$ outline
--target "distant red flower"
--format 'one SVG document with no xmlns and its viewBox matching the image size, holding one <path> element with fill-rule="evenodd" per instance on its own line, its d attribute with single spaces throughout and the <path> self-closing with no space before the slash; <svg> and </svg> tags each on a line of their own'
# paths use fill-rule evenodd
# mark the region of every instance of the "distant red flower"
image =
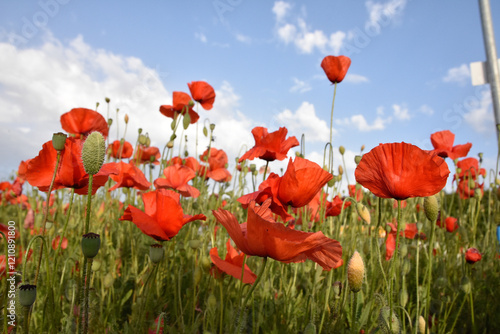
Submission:
<svg viewBox="0 0 500 334">
<path fill-rule="evenodd" d="M 285 127 L 278 128 L 280 129 L 269 134 L 267 129 L 263 127 L 255 127 L 252 131 L 255 142 L 255 146 L 245 153 L 239 160 L 239 163 L 246 159 L 251 160 L 258 158 L 268 161 L 281 160 L 285 159 L 290 148 L 300 145 L 298 141 L 294 136 L 285 139 L 288 131 Z"/>
<path fill-rule="evenodd" d="M 101 133 L 104 137 L 108 137 L 108 130 L 109 132 L 108 124 L 104 117 L 96 111 L 90 109 L 82 108 L 74 108 L 68 112 L 63 114 L 60 119 L 61 124 L 63 129 L 67 132 L 74 135 L 78 138 L 85 137 L 93 131 L 97 131 Z"/>
<path fill-rule="evenodd" d="M 355 185 L 348 185 L 349 196 L 350 196 L 356 199 L 357 202 L 360 202 L 363 198 L 363 192 L 361 186 Z"/>
<path fill-rule="evenodd" d="M 194 100 L 200 103 L 202 107 L 206 110 L 211 110 L 216 96 L 215 92 L 212 86 L 207 83 L 203 81 L 194 81 L 188 84 L 189 90 Z"/>
<path fill-rule="evenodd" d="M 230 173 L 226 168 L 228 163 L 228 158 L 226 153 L 222 150 L 217 149 L 212 147 L 209 152 L 207 149 L 200 157 L 200 160 L 203 162 L 208 163 L 208 170 L 206 165 L 201 165 L 199 173 L 200 175 L 204 175 L 208 178 L 210 178 L 218 182 L 229 182 L 232 177 Z"/>
<path fill-rule="evenodd" d="M 116 159 L 126 159 L 131 157 L 133 153 L 133 148 L 131 144 L 127 141 L 123 141 L 123 145 L 120 140 L 115 140 L 110 146 L 108 149 L 108 154 L 112 157 Z"/>
<path fill-rule="evenodd" d="M 0 223 L 0 231 L 4 233 L 8 238 L 9 236 L 9 226 L 8 226 L 4 224 Z M 18 229 L 13 229 L 13 232 L 10 232 L 14 234 L 14 238 L 16 238 L 20 235 L 19 234 L 17 230 Z M 3 238 L 3 237 L 0 233 L 0 240 L 4 239 Z"/>
<path fill-rule="evenodd" d="M 117 183 L 107 191 L 111 191 L 123 187 L 128 188 L 132 188 L 144 191 L 148 189 L 152 185 L 146 178 L 144 174 L 133 162 L 127 163 L 120 161 L 116 163 L 117 173 L 114 175 L 110 175 L 111 179 Z"/>
<path fill-rule="evenodd" d="M 466 158 L 457 162 L 457 169 L 460 170 L 459 174 L 454 176 L 454 178 L 458 178 L 460 180 L 472 178 L 474 181 L 480 175 L 484 177 L 486 176 L 486 170 L 483 168 L 479 168 L 479 162 L 476 158 L 470 157 L 471 158 Z"/>
<path fill-rule="evenodd" d="M 480 261 L 482 258 L 482 256 L 480 252 L 475 248 L 470 248 L 466 250 L 465 259 L 469 264 L 473 264 L 476 262 Z"/>
<path fill-rule="evenodd" d="M 349 68 L 351 63 L 351 58 L 344 56 L 325 56 L 321 63 L 321 66 L 328 78 L 333 84 L 342 82 Z"/>
<path fill-rule="evenodd" d="M 236 217 L 229 212 L 223 209 L 214 210 L 213 213 L 215 217 L 226 229 L 228 233 L 239 249 L 246 254 L 251 256 L 270 257 L 274 259 L 285 263 L 296 262 L 302 262 L 309 259 L 317 263 L 322 266 L 324 270 L 328 270 L 339 267 L 343 264 L 342 257 L 342 247 L 338 241 L 328 238 L 321 232 L 310 233 L 294 230 L 286 227 L 282 224 L 274 221 L 269 207 L 271 203 L 271 199 L 267 199 L 260 208 L 253 202 L 249 203 L 247 222 L 239 224 Z"/>
<path fill-rule="evenodd" d="M 391 227 L 391 230 L 387 236 L 386 241 L 386 260 L 390 260 L 392 257 L 396 247 L 397 227 L 397 222 L 387 224 Z M 407 223 L 405 227 L 404 231 L 400 231 L 400 236 L 409 239 L 413 239 L 417 236 L 418 231 L 416 223 Z"/>
<path fill-rule="evenodd" d="M 399 143 L 381 144 L 365 154 L 363 156 L 355 171 L 356 181 L 368 189 L 377 196 L 383 198 L 393 198 L 398 200 L 402 200 L 411 197 L 424 197 L 433 195 L 439 192 L 446 184 L 449 173 L 447 165 L 441 157 L 430 155 L 416 146 L 402 142 L 404 143 Z"/>
<path fill-rule="evenodd" d="M 342 213 L 342 208 L 345 209 L 350 206 L 351 206 L 351 202 L 349 201 L 345 201 L 341 199 L 337 194 L 332 200 L 332 202 L 327 202 L 327 207 L 326 216 L 338 216 Z"/>
<path fill-rule="evenodd" d="M 472 145 L 471 143 L 460 145 L 453 146 L 455 138 L 455 136 L 452 132 L 448 130 L 444 130 L 431 134 L 431 141 L 434 148 L 433 152 L 438 155 L 444 158 L 448 157 L 453 160 L 463 157 L 467 156 L 468 153 Z"/>
<path fill-rule="evenodd" d="M 144 212 L 129 204 L 120 220 L 132 221 L 142 232 L 158 241 L 166 241 L 173 238 L 185 224 L 197 220 L 206 220 L 206 215 L 200 214 L 194 216 L 184 215 L 180 202 L 179 194 L 169 190 L 162 189 L 141 194 L 144 204 Z"/>
<path fill-rule="evenodd" d="M 451 217 L 447 217 L 445 220 L 445 222 L 446 230 L 451 233 L 458 229 L 459 227 L 457 222 L 457 218 Z"/>
<path fill-rule="evenodd" d="M 219 256 L 217 247 L 211 248 L 209 255 L 212 261 L 219 270 L 241 281 L 243 261 L 245 254 L 243 253 L 239 253 L 231 244 L 230 239 L 226 242 L 227 251 L 225 259 L 223 261 Z M 244 284 L 253 284 L 257 277 L 250 269 L 246 263 L 244 267 L 243 280 L 242 280 Z"/>
<path fill-rule="evenodd" d="M 200 163 L 193 157 L 188 157 L 184 159 L 178 156 L 174 157 L 168 161 L 167 166 L 172 165 L 183 165 L 192 169 L 195 173 L 199 173 L 200 169 Z"/>
<path fill-rule="evenodd" d="M 2 192 L 3 198 L 8 202 L 12 204 L 15 204 L 17 198 L 21 196 L 24 181 L 21 181 L 18 176 L 12 183 L 7 181 L 5 181 L 0 183 L 0 192 Z"/>
<path fill-rule="evenodd" d="M 69 136 L 66 140 L 64 149 L 61 153 L 60 163 L 58 169 L 54 183 L 53 190 L 64 188 L 71 188 L 75 189 L 75 193 L 82 195 L 88 193 L 89 175 L 85 172 L 81 158 L 81 153 L 83 141 Z M 53 148 L 52 141 L 47 141 L 43 146 L 37 157 L 31 159 L 28 165 L 28 169 L 26 176 L 27 181 L 33 186 L 44 192 L 48 191 L 54 171 L 56 163 L 57 151 Z M 108 163 L 103 165 L 98 173 L 93 176 L 92 193 L 94 195 L 98 188 L 104 185 L 107 181 L 110 174 L 114 174 L 118 173 L 115 163 Z"/>
<path fill-rule="evenodd" d="M 152 147 L 154 146 L 147 147 L 143 145 L 139 145 L 134 155 L 134 160 L 135 160 L 139 163 L 152 163 L 156 165 L 159 165 L 159 159 L 161 158 L 161 154 L 159 148 L 157 147 Z"/>
<path fill-rule="evenodd" d="M 174 119 L 178 113 L 184 115 L 189 112 L 190 124 L 196 123 L 200 116 L 196 113 L 192 107 L 191 98 L 187 93 L 175 91 L 173 93 L 173 100 L 172 105 L 164 105 L 160 106 L 160 112 L 164 115 L 170 118 Z"/>
<path fill-rule="evenodd" d="M 66 249 L 68 244 L 68 240 L 65 236 L 60 243 L 61 237 L 60 235 L 59 235 L 55 237 L 52 242 L 52 248 L 56 251 L 59 247 L 64 250 L 65 249 Z"/>
<path fill-rule="evenodd" d="M 457 193 L 458 193 L 460 198 L 462 199 L 466 199 L 473 198 L 475 195 L 476 188 L 480 190 L 481 194 L 484 194 L 484 183 L 480 184 L 472 179 L 468 179 L 466 178 L 458 181 Z"/>
<path fill-rule="evenodd" d="M 282 217 L 286 221 L 292 218 L 287 212 L 287 206 L 298 208 L 303 206 L 310 202 L 319 191 L 333 176 L 315 163 L 297 156 L 293 162 L 290 157 L 286 173 L 281 177 L 272 172 L 267 179 L 260 184 L 258 191 L 241 197 L 237 200 L 245 207 L 254 199 L 257 203 L 263 203 L 267 198 L 272 197 L 271 210 Z"/>
<path fill-rule="evenodd" d="M 154 184 L 157 189 L 163 188 L 167 189 L 168 188 L 176 190 L 184 197 L 191 197 L 195 198 L 199 196 L 200 193 L 198 189 L 188 184 L 188 182 L 194 178 L 196 174 L 192 169 L 188 167 L 183 165 L 175 164 L 176 165 L 171 165 L 165 168 L 163 172 L 165 178 L 159 178 L 154 181 Z"/>
</svg>

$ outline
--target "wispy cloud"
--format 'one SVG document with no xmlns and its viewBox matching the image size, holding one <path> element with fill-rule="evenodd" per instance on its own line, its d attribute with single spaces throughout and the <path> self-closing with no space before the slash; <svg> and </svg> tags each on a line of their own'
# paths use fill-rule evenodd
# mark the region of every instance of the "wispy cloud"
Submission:
<svg viewBox="0 0 500 334">
<path fill-rule="evenodd" d="M 310 84 L 306 82 L 293 77 L 292 79 L 294 83 L 294 85 L 290 88 L 290 92 L 295 93 L 295 92 L 302 93 L 306 92 L 311 90 L 312 88 Z"/>
<path fill-rule="evenodd" d="M 429 106 L 424 104 L 425 105 L 420 106 L 418 110 L 421 113 L 427 115 L 432 115 L 434 114 L 434 110 Z"/>
<path fill-rule="evenodd" d="M 292 7 L 292 5 L 291 4 L 284 1 L 276 1 L 272 9 L 272 10 L 276 17 L 276 21 L 278 22 L 282 22 Z"/>
<path fill-rule="evenodd" d="M 347 74 L 344 80 L 346 82 L 357 84 L 360 83 L 364 83 L 369 82 L 369 79 L 367 77 L 360 75 L 347 73 Z"/>
<path fill-rule="evenodd" d="M 202 33 L 195 33 L 195 38 L 202 42 L 203 43 L 207 43 L 208 41 L 206 36 Z"/>
<path fill-rule="evenodd" d="M 380 131 L 385 129 L 387 124 L 388 124 L 392 121 L 391 117 L 384 118 L 378 115 L 375 120 L 370 124 L 362 114 L 358 114 L 350 117 L 335 121 L 337 125 L 347 126 L 349 127 L 353 127 L 359 131 L 364 132 L 376 131 Z"/>
<path fill-rule="evenodd" d="M 394 117 L 399 120 L 409 120 L 411 117 L 408 108 L 403 105 L 394 104 L 392 105 L 393 113 Z"/>
<path fill-rule="evenodd" d="M 494 128 L 495 120 L 492 111 L 492 103 L 490 89 L 486 89 L 481 91 L 480 99 L 470 110 L 470 111 L 464 114 L 464 119 L 476 132 L 481 133 L 491 133 Z"/>
<path fill-rule="evenodd" d="M 448 70 L 447 74 L 442 78 L 443 82 L 451 83 L 455 83 L 460 85 L 463 86 L 468 82 L 470 81 L 470 76 L 471 76 L 469 68 L 470 67 L 466 64 L 462 64 L 461 66 L 452 68 Z"/>
<path fill-rule="evenodd" d="M 286 126 L 291 135 L 295 135 L 298 139 L 303 133 L 309 142 L 325 142 L 329 140 L 329 127 L 324 120 L 317 117 L 314 105 L 308 102 L 303 102 L 298 109 L 294 112 L 288 109 L 287 109 L 275 116 L 276 121 L 282 126 Z"/>
</svg>

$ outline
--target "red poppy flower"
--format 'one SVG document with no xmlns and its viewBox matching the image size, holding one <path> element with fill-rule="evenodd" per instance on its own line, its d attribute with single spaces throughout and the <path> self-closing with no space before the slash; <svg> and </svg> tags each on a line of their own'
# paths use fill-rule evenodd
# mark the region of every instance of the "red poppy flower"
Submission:
<svg viewBox="0 0 500 334">
<path fill-rule="evenodd" d="M 198 189 L 188 184 L 188 182 L 194 178 L 196 174 L 192 169 L 186 166 L 177 164 L 166 167 L 163 172 L 165 178 L 159 178 L 154 181 L 154 184 L 157 189 L 164 188 L 168 188 L 176 190 L 184 197 L 191 197 L 195 198 L 199 196 L 200 193 Z"/>
<path fill-rule="evenodd" d="M 159 148 L 151 146 L 147 147 L 143 145 L 139 145 L 134 155 L 134 160 L 139 162 L 137 163 L 152 163 L 156 165 L 159 165 L 159 159 L 161 158 L 161 154 Z"/>
<path fill-rule="evenodd" d="M 126 220 L 131 221 L 145 234 L 159 241 L 164 241 L 169 240 L 174 237 L 185 224 L 197 220 L 206 220 L 206 215 L 200 214 L 194 216 L 184 215 L 180 202 L 179 194 L 169 190 L 162 189 L 141 194 L 144 204 L 144 212 L 130 205 L 126 209 L 120 220 Z"/>
<path fill-rule="evenodd" d="M 387 236 L 386 241 L 386 260 L 390 260 L 392 257 L 396 247 L 397 226 L 397 222 L 387 224 L 391 227 L 391 230 Z M 416 223 L 407 223 L 405 227 L 404 231 L 400 231 L 400 236 L 404 237 L 408 239 L 414 239 L 418 232 Z"/>
<path fill-rule="evenodd" d="M 332 199 L 332 202 L 327 202 L 327 205 L 326 216 L 332 216 L 332 217 L 341 215 L 342 210 L 342 206 L 344 210 L 345 209 L 351 205 L 351 201 L 345 201 L 345 205 L 343 200 L 337 195 Z"/>
<path fill-rule="evenodd" d="M 148 189 L 152 185 L 146 178 L 144 174 L 133 162 L 127 163 L 121 161 L 116 163 L 116 167 L 118 172 L 114 175 L 110 175 L 110 178 L 117 183 L 107 191 L 111 191 L 120 188 L 124 187 L 129 188 L 133 188 L 144 191 Z"/>
<path fill-rule="evenodd" d="M 243 262 L 245 254 L 243 253 L 239 253 L 231 244 L 230 239 L 226 242 L 227 252 L 225 260 L 221 259 L 218 254 L 218 249 L 214 247 L 210 251 L 210 257 L 217 269 L 239 280 L 241 280 Z M 244 269 L 243 276 L 243 280 L 242 280 L 244 284 L 253 284 L 257 277 L 250 269 L 246 263 Z"/>
<path fill-rule="evenodd" d="M 451 217 L 447 217 L 445 220 L 445 222 L 446 230 L 451 233 L 458 229 L 459 227 L 457 222 L 457 218 Z"/>
<path fill-rule="evenodd" d="M 479 163 L 476 158 L 470 157 L 457 162 L 457 167 L 460 171 L 459 174 L 454 176 L 454 179 L 457 178 L 461 180 L 470 178 L 476 180 L 478 175 L 486 176 L 486 170 L 483 168 L 479 168 Z"/>
<path fill-rule="evenodd" d="M 194 81 L 188 84 L 189 90 L 194 100 L 200 103 L 202 107 L 206 110 L 211 110 L 216 96 L 215 92 L 212 86 L 207 83 L 203 81 Z"/>
<path fill-rule="evenodd" d="M 357 185 L 348 185 L 349 196 L 355 198 L 359 203 L 363 198 L 363 192 L 361 187 Z"/>
<path fill-rule="evenodd" d="M 123 145 L 120 140 L 115 140 L 110 146 L 108 149 L 108 154 L 112 157 L 116 159 L 126 159 L 131 157 L 133 153 L 133 149 L 132 145 L 128 142 L 124 140 Z"/>
<path fill-rule="evenodd" d="M 449 173 L 447 165 L 441 157 L 430 155 L 416 146 L 402 142 L 404 143 L 399 143 L 381 144 L 363 156 L 355 171 L 356 181 L 368 189 L 378 197 L 387 198 L 393 198 L 399 200 L 406 199 L 410 197 L 424 197 L 433 195 L 439 192 L 446 184 Z"/>
<path fill-rule="evenodd" d="M 481 260 L 482 258 L 482 256 L 480 252 L 475 248 L 469 248 L 466 252 L 465 256 L 465 260 L 470 264 L 473 264 Z"/>
<path fill-rule="evenodd" d="M 184 159 L 180 158 L 182 157 L 176 156 L 178 157 L 174 157 L 168 161 L 167 166 L 174 165 L 183 165 L 190 168 L 191 169 L 197 174 L 200 170 L 200 163 L 193 157 L 188 157 Z"/>
<path fill-rule="evenodd" d="M 26 174 L 28 166 L 28 164 L 30 160 L 29 159 L 25 161 L 21 161 L 21 162 L 18 168 L 17 177 L 22 184 L 25 182 L 26 178 Z"/>
<path fill-rule="evenodd" d="M 223 209 L 214 210 L 213 213 L 215 217 L 226 229 L 231 238 L 239 249 L 246 254 L 251 256 L 270 257 L 274 259 L 285 263 L 296 262 L 302 262 L 309 259 L 317 263 L 322 266 L 324 270 L 328 270 L 339 267 L 343 264 L 342 257 L 342 247 L 338 241 L 328 238 L 321 232 L 310 233 L 294 230 L 286 227 L 282 224 L 274 221 L 269 207 L 272 202 L 269 198 L 258 208 L 253 201 L 249 204 L 247 222 L 240 225 L 235 216 L 229 212 Z"/>
<path fill-rule="evenodd" d="M 64 250 L 65 249 L 66 249 L 68 244 L 68 240 L 65 236 L 60 243 L 61 237 L 60 235 L 59 235 L 55 237 L 52 242 L 52 248 L 56 251 L 59 247 Z"/>
<path fill-rule="evenodd" d="M 255 142 L 255 146 L 245 153 L 239 160 L 239 163 L 246 159 L 251 160 L 258 158 L 268 161 L 281 160 L 285 159 L 290 148 L 300 145 L 298 141 L 294 136 L 285 139 L 288 131 L 285 127 L 282 127 L 278 130 L 269 134 L 267 128 L 261 127 L 255 127 L 252 131 Z"/>
<path fill-rule="evenodd" d="M 468 179 L 467 178 L 460 180 L 458 183 L 457 192 L 459 195 L 461 199 L 467 199 L 471 198 L 475 196 L 476 189 L 480 190 L 481 194 L 484 194 L 484 183 L 480 184 L 472 179 Z"/>
<path fill-rule="evenodd" d="M 297 156 L 294 161 L 290 157 L 286 173 L 281 177 L 272 172 L 267 179 L 260 184 L 258 191 L 241 197 L 237 200 L 245 207 L 254 199 L 257 203 L 263 203 L 267 198 L 272 197 L 271 210 L 282 217 L 286 221 L 292 218 L 287 212 L 287 205 L 297 208 L 303 206 L 310 202 L 319 191 L 333 176 L 315 163 Z"/>
<path fill-rule="evenodd" d="M 332 84 L 336 83 L 340 83 L 344 78 L 349 68 L 351 63 L 351 58 L 344 56 L 325 56 L 321 63 L 321 66 L 328 78 L 332 83 Z"/>
<path fill-rule="evenodd" d="M 192 101 L 191 97 L 187 93 L 175 91 L 173 93 L 173 101 L 172 105 L 164 105 L 160 106 L 160 112 L 164 115 L 170 118 L 175 119 L 176 115 L 179 114 L 185 115 L 187 111 L 189 114 L 191 124 L 195 123 L 199 120 L 199 115 L 193 110 L 191 101 Z"/>
<path fill-rule="evenodd" d="M 104 117 L 96 111 L 90 109 L 82 108 L 75 108 L 70 111 L 61 115 L 60 121 L 63 129 L 67 132 L 74 135 L 78 138 L 85 137 L 92 132 L 97 131 L 101 133 L 104 137 L 108 137 L 108 130 L 109 132 L 108 124 Z"/>
<path fill-rule="evenodd" d="M 89 175 L 85 172 L 81 158 L 81 153 L 83 141 L 69 136 L 66 140 L 64 149 L 61 153 L 60 163 L 58 169 L 54 183 L 53 190 L 64 188 L 74 188 L 76 194 L 88 194 L 88 187 Z M 43 146 L 37 157 L 31 159 L 28 165 L 28 169 L 26 176 L 27 181 L 34 187 L 38 187 L 40 191 L 47 192 L 51 182 L 56 163 L 57 151 L 53 148 L 52 141 L 48 141 Z M 116 174 L 118 171 L 115 163 L 108 163 L 103 165 L 98 173 L 93 176 L 92 194 L 96 193 L 97 189 L 106 183 L 110 174 Z"/>
<path fill-rule="evenodd" d="M 468 153 L 472 145 L 471 143 L 460 145 L 453 146 L 454 142 L 455 136 L 452 132 L 448 130 L 444 130 L 435 133 L 431 135 L 431 141 L 434 148 L 432 152 L 444 158 L 448 157 L 453 160 L 459 158 L 467 156 Z"/>
<path fill-rule="evenodd" d="M 230 173 L 226 168 L 228 162 L 228 158 L 226 153 L 222 150 L 214 148 L 210 148 L 210 155 L 208 149 L 200 156 L 200 160 L 204 162 L 208 163 L 208 170 L 206 166 L 200 166 L 200 170 L 199 174 L 204 175 L 208 178 L 210 178 L 218 182 L 229 182 L 232 177 Z"/>
<path fill-rule="evenodd" d="M 24 181 L 22 181 L 17 177 L 12 183 L 7 181 L 1 182 L 0 185 L 0 192 L 2 192 L 4 197 L 5 201 L 9 202 L 12 204 L 14 204 L 17 198 L 21 196 Z"/>
<path fill-rule="evenodd" d="M 0 231 L 4 233 L 7 236 L 11 236 L 12 232 L 15 239 L 16 238 L 20 235 L 19 234 L 16 228 L 15 230 L 14 228 L 13 232 L 12 231 L 10 235 L 9 232 L 9 226 L 8 226 L 4 224 L 0 223 Z M 0 233 L 0 241 L 1 239 L 2 241 L 3 237 Z"/>
</svg>

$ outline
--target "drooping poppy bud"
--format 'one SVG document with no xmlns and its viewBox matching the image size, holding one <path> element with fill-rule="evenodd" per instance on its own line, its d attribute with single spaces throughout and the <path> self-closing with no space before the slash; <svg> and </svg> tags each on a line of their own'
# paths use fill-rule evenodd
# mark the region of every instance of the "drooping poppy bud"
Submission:
<svg viewBox="0 0 500 334">
<path fill-rule="evenodd" d="M 82 148 L 82 159 L 84 167 L 86 173 L 93 175 L 97 174 L 103 165 L 106 152 L 106 147 L 105 140 L 103 136 L 100 132 L 95 131 L 90 134 L 85 141 Z"/>
</svg>

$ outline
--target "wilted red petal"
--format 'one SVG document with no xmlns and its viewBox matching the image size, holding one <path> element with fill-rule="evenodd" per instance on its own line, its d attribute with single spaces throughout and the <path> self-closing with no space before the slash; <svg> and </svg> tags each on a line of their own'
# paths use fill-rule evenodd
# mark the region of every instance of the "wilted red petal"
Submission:
<svg viewBox="0 0 500 334">
<path fill-rule="evenodd" d="M 66 132 L 77 135 L 85 136 L 94 131 L 98 131 L 105 137 L 109 136 L 107 135 L 109 130 L 107 122 L 102 115 L 95 111 L 90 109 L 82 108 L 75 108 L 70 111 L 66 113 L 61 116 L 60 120 L 62 127 Z"/>
<path fill-rule="evenodd" d="M 440 191 L 445 186 L 449 173 L 448 167 L 442 158 L 438 156 L 433 156 L 427 153 L 416 146 L 405 143 L 391 143 L 389 144 L 381 144 L 364 155 L 357 167 L 355 171 L 355 176 L 358 183 L 367 188 L 378 197 L 387 198 L 392 198 L 400 200 L 412 197 L 424 197 L 433 195 Z"/>
<path fill-rule="evenodd" d="M 211 110 L 216 96 L 215 92 L 212 86 L 207 83 L 203 81 L 195 81 L 187 84 L 191 94 L 194 100 L 200 103 L 202 107 L 206 110 Z"/>
<path fill-rule="evenodd" d="M 328 78 L 332 83 L 340 83 L 344 78 L 349 68 L 351 63 L 351 58 L 344 56 L 326 56 L 322 61 L 321 66 Z"/>
</svg>

